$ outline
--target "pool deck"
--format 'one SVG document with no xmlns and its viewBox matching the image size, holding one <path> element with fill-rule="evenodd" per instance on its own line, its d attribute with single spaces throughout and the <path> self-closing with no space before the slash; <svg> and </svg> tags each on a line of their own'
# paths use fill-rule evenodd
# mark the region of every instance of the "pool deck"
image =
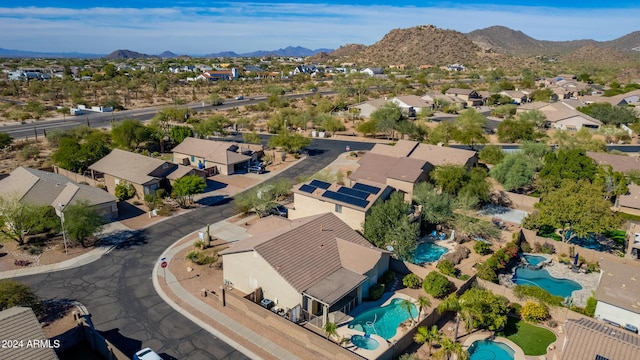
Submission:
<svg viewBox="0 0 640 360">
<path fill-rule="evenodd" d="M 386 293 L 381 300 L 371 302 L 367 302 L 360 305 L 350 314 L 350 319 L 337 329 L 337 334 L 339 338 L 350 338 L 354 335 L 365 335 L 364 332 L 353 329 L 351 329 L 347 326 L 348 322 L 354 319 L 354 317 L 370 309 L 388 305 L 393 300 L 398 298 L 403 299 L 408 299 L 415 303 L 415 299 L 407 295 L 396 292 L 394 293 Z M 370 334 L 370 337 L 378 341 L 380 345 L 377 349 L 371 350 L 360 348 L 349 342 L 343 346 L 347 349 L 367 359 L 376 359 L 382 355 L 388 348 L 405 334 L 407 330 L 403 325 L 400 325 L 397 330 L 396 334 L 391 339 L 387 340 L 382 337 L 375 334 Z"/>
<path fill-rule="evenodd" d="M 463 344 L 463 348 L 467 349 L 476 341 L 481 340 L 485 340 L 489 339 L 495 342 L 499 342 L 503 343 L 507 345 L 514 350 L 514 360 L 528 360 L 524 353 L 522 349 L 510 340 L 502 337 L 497 337 L 493 338 L 493 333 L 491 332 L 484 331 L 476 334 L 469 335 Z"/>
</svg>

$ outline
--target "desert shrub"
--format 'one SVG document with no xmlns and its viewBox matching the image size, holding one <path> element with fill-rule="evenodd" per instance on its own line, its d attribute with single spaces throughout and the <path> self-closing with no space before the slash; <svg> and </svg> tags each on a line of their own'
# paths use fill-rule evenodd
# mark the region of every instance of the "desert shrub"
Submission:
<svg viewBox="0 0 640 360">
<path fill-rule="evenodd" d="M 386 270 L 378 280 L 379 283 L 383 284 L 388 287 L 394 281 L 395 277 L 395 272 L 391 270 Z"/>
<path fill-rule="evenodd" d="M 167 204 L 163 204 L 159 209 L 158 208 L 157 215 L 162 216 L 169 216 L 172 212 L 173 214 L 174 209 L 173 207 Z"/>
<path fill-rule="evenodd" d="M 449 260 L 445 259 L 441 259 L 443 260 L 439 261 L 436 267 L 443 274 L 449 276 L 455 276 L 457 271 L 454 264 Z"/>
<path fill-rule="evenodd" d="M 373 301 L 380 299 L 384 293 L 385 289 L 385 285 L 380 283 L 375 284 L 369 288 L 369 298 L 372 302 Z"/>
<path fill-rule="evenodd" d="M 404 276 L 402 281 L 404 286 L 408 288 L 415 289 L 419 288 L 421 286 L 422 280 L 418 275 L 411 273 Z"/>
<path fill-rule="evenodd" d="M 534 298 L 546 304 L 555 306 L 559 306 L 563 303 L 564 299 L 560 296 L 556 296 L 541 288 L 536 286 L 524 285 L 516 285 L 513 291 L 515 296 L 520 299 Z"/>
<path fill-rule="evenodd" d="M 473 247 L 474 250 L 477 254 L 484 255 L 491 253 L 491 245 L 481 241 L 476 241 Z"/>
<path fill-rule="evenodd" d="M 541 245 L 540 246 L 540 252 L 546 254 L 554 254 L 555 252 L 555 246 L 552 244 L 548 242 L 546 242 Z"/>
<path fill-rule="evenodd" d="M 451 291 L 451 285 L 447 277 L 435 271 L 432 271 L 427 275 L 423 281 L 422 287 L 426 292 L 436 298 L 443 298 L 447 296 Z"/>
<path fill-rule="evenodd" d="M 521 315 L 523 319 L 529 322 L 537 323 L 546 319 L 549 317 L 549 310 L 547 306 L 541 303 L 533 302 L 528 302 L 521 308 Z"/>
<path fill-rule="evenodd" d="M 521 251 L 525 253 L 529 253 L 533 250 L 532 249 L 529 243 L 525 241 L 522 241 L 520 245 Z"/>
<path fill-rule="evenodd" d="M 26 145 L 19 151 L 18 156 L 21 160 L 26 160 L 34 158 L 40 153 L 40 149 L 36 146 L 32 145 Z"/>
<path fill-rule="evenodd" d="M 214 254 L 209 255 L 206 253 L 201 251 L 193 250 L 194 251 L 190 251 L 186 256 L 186 259 L 190 260 L 192 262 L 199 265 L 204 265 L 213 263 L 217 261 L 218 257 L 217 253 L 212 253 Z"/>
<path fill-rule="evenodd" d="M 462 260 L 467 258 L 469 256 L 470 252 L 470 251 L 467 247 L 463 246 L 457 246 L 455 250 L 456 251 L 450 252 L 448 253 L 443 256 L 443 259 L 446 259 L 450 261 L 455 265 L 459 265 Z"/>
</svg>

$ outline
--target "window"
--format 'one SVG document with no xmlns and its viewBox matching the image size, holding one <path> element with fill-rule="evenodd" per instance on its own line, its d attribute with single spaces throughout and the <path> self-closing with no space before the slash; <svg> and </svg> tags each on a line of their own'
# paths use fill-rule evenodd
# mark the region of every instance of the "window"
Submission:
<svg viewBox="0 0 640 360">
<path fill-rule="evenodd" d="M 342 205 L 336 204 L 335 205 L 335 212 L 338 213 L 342 213 Z"/>
<path fill-rule="evenodd" d="M 598 354 L 596 354 L 595 359 L 596 360 L 609 360 L 609 358 L 603 356 Z"/>
</svg>

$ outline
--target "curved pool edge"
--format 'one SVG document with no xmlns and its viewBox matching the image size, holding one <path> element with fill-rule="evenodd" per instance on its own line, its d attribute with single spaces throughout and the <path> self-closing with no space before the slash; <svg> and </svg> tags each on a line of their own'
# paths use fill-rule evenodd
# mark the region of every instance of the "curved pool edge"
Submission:
<svg viewBox="0 0 640 360">
<path fill-rule="evenodd" d="M 495 342 L 503 343 L 511 348 L 514 352 L 514 360 L 526 360 L 526 357 L 523 351 L 520 347 L 510 340 L 506 338 L 496 336 L 495 338 L 492 338 L 492 334 L 488 333 L 484 333 L 482 334 L 475 334 L 471 335 L 464 341 L 463 346 L 466 351 L 475 341 L 484 340 L 491 340 Z"/>
</svg>

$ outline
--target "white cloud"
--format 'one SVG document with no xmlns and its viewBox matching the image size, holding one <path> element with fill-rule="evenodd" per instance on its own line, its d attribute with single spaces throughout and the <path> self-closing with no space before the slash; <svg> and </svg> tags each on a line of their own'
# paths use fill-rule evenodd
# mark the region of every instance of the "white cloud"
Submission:
<svg viewBox="0 0 640 360">
<path fill-rule="evenodd" d="M 150 8 L 146 9 L 116 8 L 67 9 L 47 7 L 0 8 L 0 33 L 4 34 L 0 47 L 42 51 L 74 51 L 104 53 L 123 48 L 149 53 L 158 53 L 165 50 L 189 54 L 201 54 L 229 50 L 239 52 L 274 49 L 290 45 L 311 48 L 335 48 L 348 43 L 361 43 L 369 45 L 377 41 L 394 28 L 404 28 L 429 23 L 439 27 L 466 32 L 494 25 L 503 25 L 541 40 L 567 40 L 580 39 L 611 40 L 636 30 L 640 9 L 621 9 L 599 10 L 596 17 L 593 10 L 576 10 L 530 7 L 465 6 L 456 8 L 430 7 L 359 6 L 316 4 L 273 4 L 232 3 L 213 8 Z"/>
</svg>

